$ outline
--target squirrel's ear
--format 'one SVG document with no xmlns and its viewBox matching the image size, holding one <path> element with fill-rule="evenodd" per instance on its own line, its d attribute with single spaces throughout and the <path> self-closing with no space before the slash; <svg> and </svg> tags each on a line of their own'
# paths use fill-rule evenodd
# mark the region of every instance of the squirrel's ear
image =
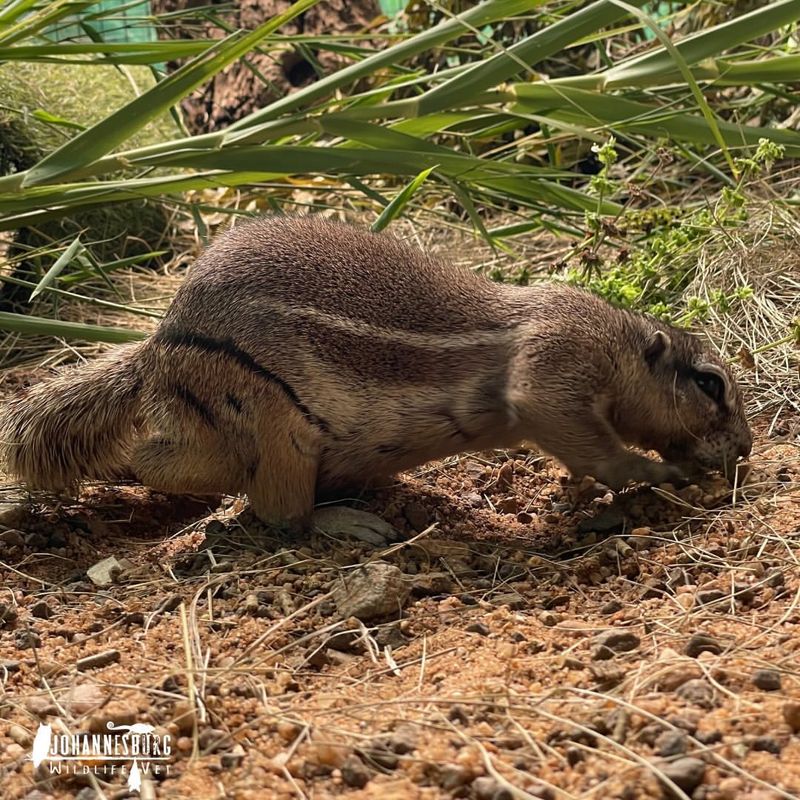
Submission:
<svg viewBox="0 0 800 800">
<path fill-rule="evenodd" d="M 650 335 L 645 348 L 644 356 L 647 363 L 652 366 L 666 355 L 671 347 L 671 341 L 669 336 L 663 331 L 657 330 Z"/>
</svg>

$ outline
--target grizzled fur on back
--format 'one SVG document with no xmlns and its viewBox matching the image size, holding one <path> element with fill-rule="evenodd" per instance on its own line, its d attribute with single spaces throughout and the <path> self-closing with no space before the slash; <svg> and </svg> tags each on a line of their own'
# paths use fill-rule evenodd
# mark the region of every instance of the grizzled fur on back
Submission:
<svg viewBox="0 0 800 800">
<path fill-rule="evenodd" d="M 119 470 L 132 469 L 140 480 L 164 491 L 247 492 L 257 514 L 270 522 L 307 517 L 317 493 L 368 483 L 431 460 L 470 449 L 511 446 L 529 440 L 561 460 L 573 474 L 590 474 L 617 487 L 629 480 L 663 481 L 699 467 L 729 470 L 752 444 L 739 392 L 731 373 L 703 339 L 642 316 L 615 309 L 592 295 L 555 283 L 526 288 L 501 286 L 430 256 L 391 237 L 311 217 L 266 217 L 243 224 L 217 238 L 195 263 L 154 335 L 144 343 L 110 354 L 105 361 L 69 372 L 9 405 L 0 421 L 6 460 L 13 471 L 34 486 L 60 488 L 86 477 L 110 478 Z M 671 463 L 652 461 L 624 448 L 625 443 L 656 450 Z"/>
</svg>

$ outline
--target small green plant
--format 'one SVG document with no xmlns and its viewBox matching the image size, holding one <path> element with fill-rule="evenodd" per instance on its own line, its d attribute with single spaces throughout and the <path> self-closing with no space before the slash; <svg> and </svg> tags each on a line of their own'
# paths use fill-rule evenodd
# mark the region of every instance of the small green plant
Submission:
<svg viewBox="0 0 800 800">
<path fill-rule="evenodd" d="M 746 285 L 737 286 L 731 291 L 712 289 L 705 298 L 684 295 L 695 273 L 699 249 L 721 230 L 735 228 L 747 219 L 747 189 L 754 181 L 761 178 L 783 154 L 782 146 L 761 138 L 753 156 L 736 160 L 737 178 L 733 186 L 724 187 L 715 206 L 706 206 L 687 210 L 671 207 L 642 211 L 624 209 L 616 219 L 609 219 L 596 212 L 586 213 L 586 238 L 576 249 L 578 265 L 567 269 L 567 281 L 584 286 L 617 305 L 643 311 L 676 324 L 685 325 L 705 320 L 712 310 L 726 315 L 737 303 L 746 302 L 752 295 L 752 288 Z M 620 181 L 610 175 L 610 169 L 618 160 L 615 141 L 612 136 L 605 144 L 592 146 L 602 169 L 591 179 L 591 189 L 601 203 L 604 199 L 618 197 L 624 188 Z M 625 245 L 614 248 L 607 243 L 611 236 Z"/>
</svg>

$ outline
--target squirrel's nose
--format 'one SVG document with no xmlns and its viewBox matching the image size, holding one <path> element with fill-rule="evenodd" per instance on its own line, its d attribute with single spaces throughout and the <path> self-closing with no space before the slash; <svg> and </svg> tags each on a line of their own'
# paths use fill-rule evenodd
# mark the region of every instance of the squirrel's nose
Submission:
<svg viewBox="0 0 800 800">
<path fill-rule="evenodd" d="M 738 457 L 745 458 L 750 455 L 752 448 L 752 436 L 748 434 L 747 438 L 742 440 L 739 445 L 737 451 Z"/>
</svg>

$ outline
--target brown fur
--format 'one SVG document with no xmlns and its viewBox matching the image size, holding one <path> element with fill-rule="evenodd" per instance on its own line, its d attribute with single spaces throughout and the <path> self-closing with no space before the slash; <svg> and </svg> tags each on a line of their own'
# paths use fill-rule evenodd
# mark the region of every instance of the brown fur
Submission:
<svg viewBox="0 0 800 800">
<path fill-rule="evenodd" d="M 750 452 L 751 438 L 738 388 L 726 367 L 702 339 L 643 316 L 616 309 L 596 297 L 566 286 L 506 287 L 441 262 L 386 235 L 377 235 L 315 217 L 272 217 L 241 225 L 216 239 L 195 264 L 153 337 L 36 387 L 6 406 L 0 425 L 7 466 L 34 488 L 72 487 L 83 477 L 108 479 L 129 468 L 146 484 L 170 492 L 247 492 L 257 514 L 268 522 L 307 518 L 317 493 L 362 484 L 449 454 L 532 441 L 563 462 L 575 476 L 589 474 L 617 488 L 632 479 L 660 483 L 698 466 L 730 471 L 737 458 Z M 716 400 L 700 389 L 697 375 L 710 376 L 725 392 Z M 656 450 L 672 463 L 653 461 L 625 449 L 625 443 Z"/>
</svg>

